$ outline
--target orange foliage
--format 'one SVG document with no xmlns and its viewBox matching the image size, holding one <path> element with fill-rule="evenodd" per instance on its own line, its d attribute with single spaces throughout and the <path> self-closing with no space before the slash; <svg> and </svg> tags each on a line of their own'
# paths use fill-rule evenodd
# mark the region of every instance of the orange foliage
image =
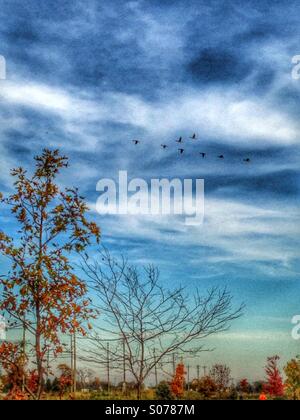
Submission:
<svg viewBox="0 0 300 420">
<path fill-rule="evenodd" d="M 21 350 L 19 345 L 5 342 L 1 344 L 0 349 L 0 359 L 4 370 L 6 374 L 4 378 L 4 383 L 10 386 L 10 390 L 8 394 L 5 399 L 10 400 L 24 400 L 28 399 L 28 395 L 22 392 L 22 386 L 25 373 L 25 362 L 20 350 Z"/>
<path fill-rule="evenodd" d="M 250 385 L 247 379 L 245 378 L 240 381 L 239 386 L 242 392 L 246 393 L 249 392 L 250 386 Z"/>
<path fill-rule="evenodd" d="M 171 390 L 174 395 L 178 398 L 180 398 L 183 396 L 184 392 L 185 374 L 186 376 L 185 367 L 182 363 L 177 366 L 175 375 L 171 383 Z"/>
<path fill-rule="evenodd" d="M 278 367 L 278 363 L 280 359 L 279 356 L 274 356 L 269 358 L 268 357 L 267 363 L 268 362 L 266 367 L 265 369 L 267 377 L 267 382 L 264 387 L 264 391 L 271 396 L 280 397 L 284 395 L 284 386 L 282 377 Z"/>
<path fill-rule="evenodd" d="M 38 386 L 38 375 L 35 369 L 34 371 L 30 372 L 27 381 L 27 386 L 30 391 L 34 394 L 37 392 Z"/>
<path fill-rule="evenodd" d="M 87 207 L 83 199 L 75 188 L 62 191 L 56 183 L 56 178 L 60 171 L 68 166 L 68 159 L 56 151 L 44 150 L 43 155 L 35 157 L 36 167 L 31 178 L 23 168 L 14 169 L 11 174 L 15 180 L 14 184 L 15 192 L 4 200 L 0 193 L 0 201 L 8 206 L 20 225 L 20 237 L 14 240 L 0 231 L 0 253 L 7 257 L 11 263 L 9 274 L 0 278 L 0 286 L 3 298 L 0 302 L 0 310 L 11 314 L 33 334 L 35 339 L 35 352 L 38 380 L 36 395 L 39 399 L 42 392 L 45 371 L 44 366 L 47 353 L 51 348 L 55 356 L 61 353 L 61 333 L 70 334 L 77 332 L 85 334 L 84 324 L 95 315 L 86 302 L 86 284 L 73 274 L 69 259 L 70 252 L 83 252 L 94 238 L 98 243 L 100 239 L 100 230 L 96 224 L 87 220 L 86 215 Z M 0 363 L 4 360 L 0 355 Z"/>
<path fill-rule="evenodd" d="M 72 375 L 72 370 L 67 365 L 63 364 L 59 366 L 59 370 L 61 371 L 61 375 L 59 379 L 59 391 L 60 399 L 62 399 L 62 397 L 67 390 L 71 387 L 73 382 Z"/>
</svg>

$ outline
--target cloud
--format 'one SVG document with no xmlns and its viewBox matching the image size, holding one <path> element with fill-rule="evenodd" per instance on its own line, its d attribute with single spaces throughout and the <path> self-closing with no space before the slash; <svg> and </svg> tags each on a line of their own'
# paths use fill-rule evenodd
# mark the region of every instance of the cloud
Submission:
<svg viewBox="0 0 300 420">
<path fill-rule="evenodd" d="M 2 98 L 10 103 L 36 109 L 44 110 L 48 112 L 54 113 L 66 119 L 76 118 L 80 115 L 84 115 L 85 118 L 91 117 L 92 119 L 96 119 L 96 109 L 93 103 L 70 93 L 63 89 L 59 88 L 54 88 L 49 86 L 26 81 L 13 82 L 6 82 L 2 88 L 1 94 Z"/>
<path fill-rule="evenodd" d="M 229 50 L 227 51 L 224 49 L 205 48 L 200 54 L 200 55 L 192 60 L 187 67 L 189 72 L 193 75 L 194 79 L 202 83 L 241 83 L 249 74 L 253 68 L 253 63 L 242 61 L 240 55 L 235 56 L 235 53 Z"/>
<path fill-rule="evenodd" d="M 128 236 L 129 231 L 131 239 L 140 238 L 144 241 L 158 243 L 167 245 L 171 242 L 174 249 L 188 248 L 193 250 L 190 254 L 190 263 L 196 263 L 202 249 L 210 249 L 215 251 L 202 257 L 200 261 L 212 264 L 231 263 L 242 265 L 246 262 L 261 265 L 265 273 L 267 269 L 266 263 L 271 262 L 278 265 L 278 270 L 270 275 L 287 275 L 292 273 L 294 263 L 297 259 L 297 250 L 294 245 L 299 242 L 299 229 L 294 227 L 299 225 L 299 219 L 296 208 L 279 208 L 272 203 L 267 207 L 261 207 L 247 204 L 236 201 L 220 199 L 206 199 L 205 206 L 205 220 L 203 225 L 191 228 L 185 225 L 184 217 L 172 216 L 144 216 L 140 215 L 116 216 L 104 217 L 104 235 L 120 238 Z M 95 212 L 95 206 L 90 205 L 91 210 Z"/>
<path fill-rule="evenodd" d="M 244 341 L 248 342 L 259 341 L 266 342 L 273 341 L 278 342 L 291 340 L 291 332 L 269 331 L 261 331 L 253 330 L 255 331 L 240 332 L 236 332 L 222 333 L 214 337 L 215 340 L 228 341 L 232 340 L 235 341 Z"/>
<path fill-rule="evenodd" d="M 250 97 L 236 94 L 231 90 L 209 90 L 179 95 L 175 98 L 171 97 L 166 101 L 161 101 L 152 103 L 144 100 L 138 96 L 111 92 L 103 94 L 100 98 L 94 98 L 84 92 L 74 91 L 37 84 L 20 81 L 16 83 L 6 83 L 3 87 L 1 94 L 2 98 L 8 105 L 29 107 L 37 111 L 51 113 L 62 119 L 67 132 L 72 132 L 72 128 L 77 122 L 77 131 L 80 124 L 87 126 L 92 123 L 100 126 L 109 123 L 127 124 L 146 131 L 148 136 L 163 136 L 188 129 L 199 130 L 205 137 L 222 136 L 222 140 L 232 144 L 243 144 L 244 138 L 257 144 L 262 141 L 272 144 L 294 144 L 298 142 L 299 129 L 298 123 L 282 112 L 271 108 L 269 104 Z"/>
</svg>

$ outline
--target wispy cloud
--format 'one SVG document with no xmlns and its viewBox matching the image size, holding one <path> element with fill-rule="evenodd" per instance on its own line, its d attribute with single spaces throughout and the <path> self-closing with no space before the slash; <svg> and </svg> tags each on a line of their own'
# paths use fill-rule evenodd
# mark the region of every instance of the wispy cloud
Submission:
<svg viewBox="0 0 300 420">
<path fill-rule="evenodd" d="M 95 98 L 86 92 L 76 91 L 68 91 L 64 89 L 22 81 L 16 83 L 6 83 L 2 89 L 2 98 L 10 104 L 28 107 L 43 112 L 50 112 L 61 118 L 66 123 L 88 124 L 92 123 L 97 124 L 115 123 L 132 125 L 138 129 L 143 129 L 148 136 L 162 136 L 171 135 L 175 132 L 186 131 L 189 127 L 199 130 L 204 138 L 222 136 L 223 141 L 243 145 L 244 138 L 257 144 L 262 141 L 278 144 L 292 144 L 297 142 L 299 131 L 298 123 L 285 114 L 276 110 L 267 102 L 237 94 L 232 90 L 206 90 L 194 92 L 189 95 L 184 94 L 171 97 L 167 100 L 152 103 L 148 102 L 137 96 L 112 92 L 106 93 L 99 98 Z"/>
<path fill-rule="evenodd" d="M 242 266 L 246 262 L 251 262 L 256 265 L 268 262 L 279 263 L 281 270 L 276 269 L 277 275 L 282 276 L 283 272 L 291 274 L 288 269 L 290 264 L 297 259 L 298 253 L 294 243 L 298 243 L 299 229 L 294 227 L 297 216 L 297 209 L 285 208 L 275 209 L 275 205 L 268 207 L 260 207 L 232 201 L 230 203 L 226 200 L 218 199 L 207 199 L 205 205 L 205 224 L 191 228 L 185 225 L 184 217 L 170 216 L 111 216 L 105 218 L 105 232 L 117 237 L 126 237 L 129 231 L 131 238 L 137 238 L 167 244 L 171 241 L 173 246 L 179 249 L 183 247 L 192 248 L 194 258 L 190 257 L 190 262 L 196 261 L 197 249 L 200 256 L 202 247 L 216 249 L 215 253 L 202 258 L 202 262 L 217 264 L 223 262 L 233 262 Z M 95 211 L 95 205 L 91 203 L 90 208 Z"/>
</svg>

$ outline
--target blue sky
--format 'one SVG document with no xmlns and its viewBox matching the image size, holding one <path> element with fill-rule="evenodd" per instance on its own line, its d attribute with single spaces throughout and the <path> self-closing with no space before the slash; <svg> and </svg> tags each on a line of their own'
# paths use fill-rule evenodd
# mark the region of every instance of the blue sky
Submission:
<svg viewBox="0 0 300 420">
<path fill-rule="evenodd" d="M 299 1 L 269 1 L 162 1 L 66 1 L 2 0 L 0 12 L 0 52 L 7 60 L 7 81 L 0 81 L 0 188 L 6 192 L 10 190 L 9 168 L 18 165 L 30 165 L 32 157 L 44 147 L 58 147 L 71 158 L 71 167 L 62 177 L 62 184 L 79 186 L 93 209 L 97 197 L 96 182 L 103 177 L 117 178 L 119 170 L 127 170 L 130 178 L 205 178 L 206 198 L 205 224 L 198 227 L 187 227 L 181 217 L 104 217 L 91 212 L 102 228 L 104 243 L 116 251 L 125 252 L 135 264 L 153 262 L 160 266 L 162 279 L 169 284 L 181 283 L 204 290 L 214 285 L 228 285 L 238 302 L 244 301 L 247 306 L 245 317 L 235 325 L 229 335 L 215 339 L 216 353 L 202 356 L 205 365 L 221 359 L 232 366 L 235 376 L 258 376 L 267 356 L 277 353 L 285 360 L 299 351 L 299 343 L 290 338 L 291 318 L 299 312 L 299 129 L 300 81 L 292 80 L 292 56 L 300 54 Z M 179 135 L 189 137 L 194 131 L 199 134 L 198 142 L 186 141 L 184 156 L 178 156 L 175 140 Z M 130 141 L 134 138 L 142 138 L 142 144 L 135 148 Z M 3 225 L 14 228 L 3 213 L 1 219 Z M 170 144 L 169 150 L 160 150 L 161 143 Z M 200 159 L 198 152 L 207 152 L 207 159 Z M 250 166 L 243 163 L 244 157 L 252 158 Z M 226 155 L 224 162 L 216 158 L 220 154 Z"/>
</svg>

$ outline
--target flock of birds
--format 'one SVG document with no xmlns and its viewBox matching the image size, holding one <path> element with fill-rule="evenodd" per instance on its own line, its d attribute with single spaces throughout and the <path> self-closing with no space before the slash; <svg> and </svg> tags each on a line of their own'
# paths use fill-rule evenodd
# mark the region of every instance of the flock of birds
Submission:
<svg viewBox="0 0 300 420">
<path fill-rule="evenodd" d="M 176 141 L 179 145 L 181 145 L 185 142 L 184 141 L 183 137 L 179 137 Z M 198 138 L 197 134 L 195 132 L 193 135 L 188 138 L 192 140 L 197 140 Z M 204 159 L 207 157 L 207 153 L 205 152 L 199 152 L 200 156 Z M 132 140 L 132 141 L 134 144 L 136 146 L 142 143 L 141 140 Z M 184 154 L 185 150 L 183 147 L 179 148 L 178 149 L 179 154 Z M 165 150 L 169 147 L 167 144 L 161 144 L 161 148 Z M 245 158 L 242 160 L 246 163 L 250 163 L 251 161 L 251 159 L 249 158 Z M 218 159 L 224 160 L 225 158 L 226 157 L 222 154 L 220 155 L 218 155 Z"/>
</svg>

